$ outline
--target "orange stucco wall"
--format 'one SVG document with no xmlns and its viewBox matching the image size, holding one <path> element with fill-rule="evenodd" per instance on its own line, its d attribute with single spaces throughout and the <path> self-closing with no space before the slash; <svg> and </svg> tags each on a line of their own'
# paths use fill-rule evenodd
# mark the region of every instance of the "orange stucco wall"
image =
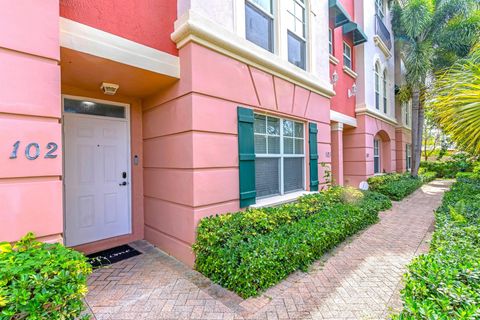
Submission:
<svg viewBox="0 0 480 320">
<path fill-rule="evenodd" d="M 59 241 L 63 230 L 62 187 L 62 144 L 60 119 L 61 113 L 60 96 L 59 37 L 59 26 L 58 0 L 36 1 L 32 0 L 0 1 L 0 176 L 0 241 L 16 241 L 28 231 L 33 231 L 41 238 L 48 241 Z M 31 143 L 38 143 L 40 150 L 40 156 L 34 160 L 28 160 L 25 156 L 25 147 Z M 46 145 L 51 142 L 56 143 L 59 147 L 56 153 L 57 157 L 53 159 L 45 159 Z M 10 159 L 15 141 L 20 141 L 17 158 Z M 33 147 L 31 154 L 35 154 Z"/>
</svg>

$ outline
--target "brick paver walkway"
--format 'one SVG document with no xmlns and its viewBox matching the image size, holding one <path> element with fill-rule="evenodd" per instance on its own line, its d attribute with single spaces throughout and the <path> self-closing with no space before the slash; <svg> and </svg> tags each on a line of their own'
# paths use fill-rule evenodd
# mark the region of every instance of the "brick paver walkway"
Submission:
<svg viewBox="0 0 480 320">
<path fill-rule="evenodd" d="M 95 271 L 89 279 L 89 292 L 86 301 L 90 311 L 94 314 L 96 319 L 294 319 L 386 319 L 390 313 L 401 305 L 398 294 L 406 264 L 416 255 L 427 250 L 434 220 L 433 211 L 439 206 L 443 192 L 448 188 L 449 181 L 435 181 L 423 187 L 407 199 L 394 204 L 392 209 L 380 214 L 381 221 L 338 247 L 320 261 L 316 262 L 308 273 L 296 272 L 278 285 L 266 291 L 262 296 L 245 300 L 211 282 L 200 274 L 194 271 L 145 242 L 133 243 L 143 254 Z"/>
</svg>

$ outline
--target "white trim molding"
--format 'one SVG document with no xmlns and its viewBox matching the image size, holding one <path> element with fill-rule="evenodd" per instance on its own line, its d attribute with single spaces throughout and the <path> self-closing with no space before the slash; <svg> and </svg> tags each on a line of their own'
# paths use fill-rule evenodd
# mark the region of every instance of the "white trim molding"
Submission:
<svg viewBox="0 0 480 320">
<path fill-rule="evenodd" d="M 331 54 L 329 56 L 329 60 L 332 64 L 337 65 L 339 63 L 339 59 L 338 59 L 334 56 Z"/>
<path fill-rule="evenodd" d="M 104 58 L 124 64 L 161 74 L 176 78 L 180 78 L 180 65 L 178 57 L 112 34 L 62 17 L 60 19 L 60 46 L 66 48 Z"/>
<path fill-rule="evenodd" d="M 380 48 L 380 49 L 383 53 L 385 55 L 386 59 L 388 59 L 392 57 L 392 54 L 386 45 L 383 41 L 378 35 L 374 35 L 373 38 L 375 45 Z"/>
<path fill-rule="evenodd" d="M 346 66 L 343 66 L 343 71 L 347 74 L 354 79 L 356 79 L 358 76 L 358 74 L 354 71 Z"/>
<path fill-rule="evenodd" d="M 387 115 L 379 112 L 373 111 L 373 108 L 369 107 L 368 107 L 364 104 L 360 105 L 357 105 L 355 111 L 357 115 L 367 115 L 378 119 L 389 123 L 397 127 L 398 123 L 395 119 L 394 119 Z"/>
<path fill-rule="evenodd" d="M 181 48 L 190 42 L 194 42 L 215 51 L 274 75 L 303 87 L 328 98 L 333 97 L 335 93 L 331 84 L 304 70 L 303 70 L 284 60 L 279 56 L 261 48 L 249 41 L 232 32 L 220 27 L 216 24 L 208 19 L 192 11 L 188 11 L 175 22 L 175 30 L 171 36 L 172 40 L 177 44 L 177 48 Z"/>
<path fill-rule="evenodd" d="M 330 110 L 330 120 L 336 122 L 348 125 L 353 127 L 357 127 L 357 122 L 356 118 L 348 116 L 342 113 L 332 110 Z"/>
</svg>

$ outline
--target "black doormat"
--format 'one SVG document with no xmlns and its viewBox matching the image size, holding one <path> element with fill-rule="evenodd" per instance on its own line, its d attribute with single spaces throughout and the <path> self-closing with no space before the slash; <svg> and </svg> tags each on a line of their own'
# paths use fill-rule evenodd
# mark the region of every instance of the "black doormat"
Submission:
<svg viewBox="0 0 480 320">
<path fill-rule="evenodd" d="M 123 245 L 117 247 L 98 252 L 93 254 L 87 255 L 88 261 L 94 268 L 112 264 L 132 257 L 140 255 L 142 253 L 127 245 Z"/>
</svg>

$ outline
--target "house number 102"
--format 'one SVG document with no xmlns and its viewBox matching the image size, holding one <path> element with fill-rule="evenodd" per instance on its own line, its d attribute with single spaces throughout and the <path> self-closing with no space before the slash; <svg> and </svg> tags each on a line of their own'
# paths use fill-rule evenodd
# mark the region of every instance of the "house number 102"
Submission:
<svg viewBox="0 0 480 320">
<path fill-rule="evenodd" d="M 25 157 L 29 160 L 33 160 L 37 159 L 40 155 L 40 148 L 39 143 L 33 142 L 28 144 L 25 148 Z M 57 152 L 58 147 L 57 143 L 49 142 L 46 147 L 48 150 L 44 156 L 45 159 L 53 159 L 57 157 L 56 150 Z M 20 145 L 20 141 L 16 141 L 13 146 L 13 149 L 10 155 L 10 159 L 16 159 Z"/>
</svg>

